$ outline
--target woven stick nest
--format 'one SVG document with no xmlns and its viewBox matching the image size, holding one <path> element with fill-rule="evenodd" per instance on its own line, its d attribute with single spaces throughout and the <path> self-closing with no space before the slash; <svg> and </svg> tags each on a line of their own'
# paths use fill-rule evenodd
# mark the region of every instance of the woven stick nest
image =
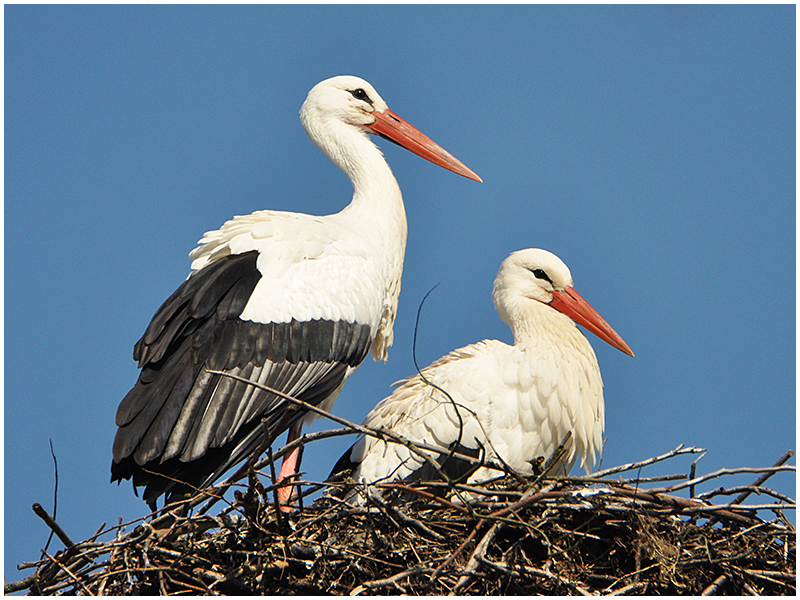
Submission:
<svg viewBox="0 0 800 600">
<path fill-rule="evenodd" d="M 270 478 L 251 467 L 243 471 L 249 482 L 215 515 L 208 514 L 225 489 L 211 490 L 166 512 L 104 530 L 76 544 L 40 506 L 33 507 L 65 544 L 65 550 L 20 567 L 37 569 L 33 575 L 5 587 L 6 593 L 24 590 L 34 594 L 284 594 L 445 595 L 556 594 L 560 595 L 655 594 L 705 594 L 796 595 L 796 531 L 783 512 L 795 508 L 795 501 L 762 486 L 770 474 L 795 467 L 783 465 L 793 453 L 787 453 L 773 467 L 762 469 L 727 469 L 698 478 L 692 473 L 649 478 L 623 479 L 619 475 L 684 454 L 702 454 L 702 449 L 680 447 L 665 455 L 596 473 L 590 477 L 526 478 L 511 474 L 479 487 L 451 483 L 383 484 L 358 507 L 339 499 L 347 492 L 363 493 L 363 488 L 351 482 L 316 484 L 303 481 L 305 496 L 327 486 L 327 494 L 286 514 L 276 510 L 275 486 L 265 487 Z M 752 485 L 695 494 L 695 487 L 706 481 L 741 473 L 761 474 Z M 762 504 L 743 504 L 750 493 L 757 493 Z M 653 485 L 677 479 L 686 480 L 666 487 Z"/>
</svg>

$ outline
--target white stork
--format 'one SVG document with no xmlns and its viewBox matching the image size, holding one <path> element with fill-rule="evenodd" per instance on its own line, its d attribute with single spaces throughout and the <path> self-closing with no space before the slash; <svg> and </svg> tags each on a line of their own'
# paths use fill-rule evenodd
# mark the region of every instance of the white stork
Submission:
<svg viewBox="0 0 800 600">
<path fill-rule="evenodd" d="M 558 257 L 542 249 L 527 249 L 512 253 L 502 264 L 494 283 L 493 298 L 496 311 L 513 332 L 514 346 L 495 340 L 486 340 L 455 350 L 406 380 L 367 415 L 363 426 L 387 430 L 409 440 L 442 449 L 428 454 L 441 464 L 452 448 L 466 455 L 483 457 L 498 464 L 498 457 L 514 470 L 529 474 L 538 457 L 550 457 L 569 434 L 567 451 L 555 472 L 568 473 L 579 454 L 583 468 L 591 470 L 601 445 L 604 426 L 604 405 L 601 375 L 593 348 L 576 326 L 576 322 L 631 357 L 634 352 L 606 322 L 574 289 L 570 271 Z M 403 445 L 367 436 L 359 439 L 341 458 L 331 474 L 350 474 L 355 481 L 369 484 L 384 481 L 440 478 L 429 463 Z M 454 478 L 465 475 L 470 465 L 449 458 L 444 469 Z M 468 480 L 474 482 L 498 475 L 498 471 L 481 466 Z"/>
<path fill-rule="evenodd" d="M 158 496 L 169 493 L 169 501 L 210 484 L 264 443 L 263 417 L 268 421 L 268 443 L 289 427 L 291 442 L 314 417 L 278 396 L 209 371 L 224 371 L 330 410 L 347 379 L 371 350 L 374 359 L 383 361 L 392 342 L 407 232 L 406 218 L 400 189 L 379 149 L 370 140 L 368 134 L 383 136 L 436 164 L 478 182 L 479 176 L 393 112 L 368 82 L 351 75 L 324 80 L 311 90 L 299 114 L 309 138 L 349 177 L 355 190 L 351 203 L 338 214 L 319 216 L 267 210 L 233 218 L 218 230 L 207 232 L 191 255 L 191 275 L 158 310 L 133 351 L 141 371 L 138 381 L 119 406 L 116 416 L 117 431 L 113 446 L 112 481 L 133 478 L 134 488 L 145 485 L 144 498 L 153 509 Z M 295 472 L 297 452 L 284 459 L 280 479 Z"/>
</svg>

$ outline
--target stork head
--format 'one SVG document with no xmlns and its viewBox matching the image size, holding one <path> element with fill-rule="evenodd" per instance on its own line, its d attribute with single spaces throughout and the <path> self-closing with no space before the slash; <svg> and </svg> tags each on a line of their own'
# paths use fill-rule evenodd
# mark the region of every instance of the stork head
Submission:
<svg viewBox="0 0 800 600">
<path fill-rule="evenodd" d="M 354 76 L 338 76 L 322 81 L 312 88 L 301 109 L 301 120 L 309 136 L 316 145 L 330 155 L 335 153 L 330 143 L 340 143 L 348 129 L 378 135 L 399 145 L 439 166 L 475 181 L 483 181 L 474 172 L 406 121 L 388 109 L 387 104 L 367 81 Z M 338 129 L 339 124 L 344 125 L 345 129 Z"/>
<path fill-rule="evenodd" d="M 534 301 L 568 317 L 624 353 L 633 356 L 633 352 L 615 330 L 574 290 L 572 276 L 567 266 L 554 254 L 542 249 L 527 249 L 512 253 L 502 264 L 494 283 L 493 298 L 496 309 L 503 320 L 515 331 L 518 320 L 531 308 L 530 301 Z"/>
<path fill-rule="evenodd" d="M 375 122 L 375 118 L 372 113 L 376 111 L 382 112 L 388 109 L 387 104 L 367 81 L 354 76 L 337 76 L 320 82 L 311 89 L 301 110 L 301 118 L 305 124 L 306 118 L 334 119 L 348 124 L 366 128 Z"/>
</svg>

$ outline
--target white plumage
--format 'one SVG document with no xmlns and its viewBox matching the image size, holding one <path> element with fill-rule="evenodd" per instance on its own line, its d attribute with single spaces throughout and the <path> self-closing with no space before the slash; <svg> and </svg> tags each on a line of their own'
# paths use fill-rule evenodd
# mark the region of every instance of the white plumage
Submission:
<svg viewBox="0 0 800 600">
<path fill-rule="evenodd" d="M 367 81 L 346 75 L 323 81 L 311 90 L 301 110 L 301 120 L 311 140 L 348 175 L 355 189 L 351 203 L 338 214 L 319 216 L 267 210 L 233 218 L 216 231 L 207 232 L 191 255 L 191 275 L 158 310 L 133 353 L 142 370 L 138 382 L 118 407 L 116 422 L 119 428 L 113 446 L 112 481 L 133 477 L 134 486 L 147 485 L 144 497 L 152 506 L 159 495 L 168 492 L 173 497 L 208 485 L 262 444 L 265 435 L 260 419 L 267 418 L 270 440 L 289 427 L 291 440 L 299 435 L 305 414 L 278 396 L 209 372 L 221 369 L 330 410 L 345 381 L 371 350 L 375 359 L 384 360 L 391 343 L 400 287 L 407 228 L 401 191 L 379 149 L 370 141 L 368 133 L 384 136 L 438 165 L 477 181 L 481 178 L 391 111 Z M 281 477 L 294 472 L 296 452 L 284 462 Z"/>
<path fill-rule="evenodd" d="M 494 283 L 493 300 L 498 313 L 514 334 L 514 346 L 495 340 L 485 340 L 454 351 L 404 381 L 369 413 L 364 422 L 365 427 L 388 430 L 409 440 L 442 449 L 429 455 L 439 462 L 456 445 L 460 452 L 475 455 L 482 446 L 486 461 L 498 462 L 498 457 L 515 470 L 528 474 L 539 457 L 549 458 L 570 433 L 566 453 L 556 472 L 567 473 L 579 455 L 584 469 L 591 470 L 601 446 L 604 423 L 604 405 L 601 376 L 593 348 L 575 325 L 575 320 L 618 349 L 632 356 L 631 350 L 613 329 L 573 289 L 570 271 L 558 257 L 539 248 L 514 252 L 503 262 Z M 350 472 L 355 480 L 363 483 L 422 478 L 439 478 L 423 458 L 399 444 L 368 436 L 360 438 L 338 463 L 333 472 Z M 469 477 L 474 483 L 500 473 L 483 466 Z M 466 466 L 450 459 L 446 468 L 457 467 L 451 474 L 463 473 Z"/>
</svg>

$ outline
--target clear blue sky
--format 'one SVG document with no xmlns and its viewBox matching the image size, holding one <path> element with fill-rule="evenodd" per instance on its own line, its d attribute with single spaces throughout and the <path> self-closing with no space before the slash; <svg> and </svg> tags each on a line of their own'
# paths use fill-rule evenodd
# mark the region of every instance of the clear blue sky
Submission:
<svg viewBox="0 0 800 600">
<path fill-rule="evenodd" d="M 17 580 L 16 563 L 36 559 L 49 531 L 29 509 L 35 501 L 52 510 L 53 471 L 48 440 L 52 440 L 59 464 L 58 521 L 74 539 L 86 539 L 104 521 L 130 520 L 147 512 L 128 484 L 108 484 L 115 409 L 138 375 L 131 352 L 153 313 L 189 272 L 188 254 L 202 234 L 234 215 L 269 208 L 324 214 L 339 211 L 351 198 L 350 182 L 306 139 L 297 114 L 308 90 L 321 79 L 345 73 L 368 79 L 392 108 L 482 175 L 483 185 L 457 177 L 391 144 L 380 143 L 404 193 L 410 227 L 396 338 L 387 365 L 368 362 L 349 380 L 335 412 L 358 422 L 389 391 L 391 383 L 414 372 L 411 347 L 416 306 L 434 284 L 441 283 L 424 306 L 416 349 L 421 366 L 456 348 L 485 338 L 512 339 L 490 303 L 491 284 L 501 261 L 513 250 L 538 246 L 558 254 L 571 268 L 577 288 L 637 352 L 632 359 L 591 337 L 603 372 L 607 410 L 604 467 L 646 458 L 685 444 L 706 447 L 700 473 L 724 467 L 767 466 L 795 444 L 795 6 L 529 6 L 341 7 L 5 6 L 5 577 Z M 322 478 L 352 439 L 307 447 L 304 462 L 310 478 Z M 794 476 L 782 475 L 770 483 L 793 495 Z M 663 467 L 666 472 L 688 471 L 688 460 Z"/>
</svg>

